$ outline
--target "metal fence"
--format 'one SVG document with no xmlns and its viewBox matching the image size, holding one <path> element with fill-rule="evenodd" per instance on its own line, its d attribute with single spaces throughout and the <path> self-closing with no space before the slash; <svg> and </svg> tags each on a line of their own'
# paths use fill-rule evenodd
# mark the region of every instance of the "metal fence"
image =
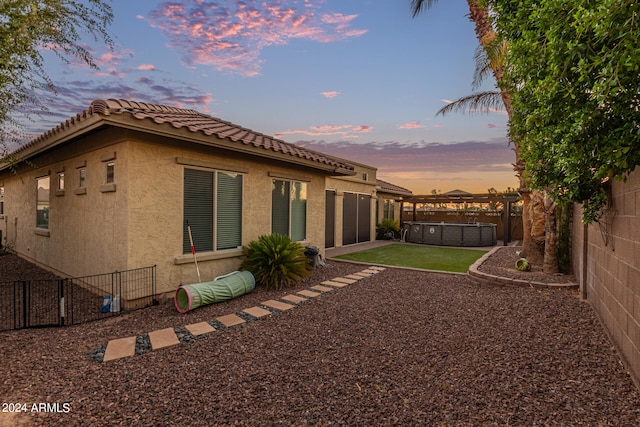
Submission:
<svg viewBox="0 0 640 427">
<path fill-rule="evenodd" d="M 0 282 L 0 331 L 7 330 L 38 327 L 71 325 L 118 315 L 121 313 L 158 304 L 156 297 L 156 266 L 90 276 L 47 280 L 22 280 L 7 282 Z M 112 303 L 108 308 L 103 308 L 103 301 L 108 294 Z"/>
</svg>

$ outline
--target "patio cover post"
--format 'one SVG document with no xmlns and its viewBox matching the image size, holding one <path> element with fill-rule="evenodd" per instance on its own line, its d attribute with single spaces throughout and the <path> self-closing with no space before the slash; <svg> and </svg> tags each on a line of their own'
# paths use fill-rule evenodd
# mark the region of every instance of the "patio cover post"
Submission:
<svg viewBox="0 0 640 427">
<path fill-rule="evenodd" d="M 511 216 L 510 212 L 511 210 L 511 200 L 506 200 L 503 205 L 504 209 L 503 216 L 504 214 L 503 227 L 503 246 L 507 246 L 511 239 L 511 228 L 510 224 Z"/>
</svg>

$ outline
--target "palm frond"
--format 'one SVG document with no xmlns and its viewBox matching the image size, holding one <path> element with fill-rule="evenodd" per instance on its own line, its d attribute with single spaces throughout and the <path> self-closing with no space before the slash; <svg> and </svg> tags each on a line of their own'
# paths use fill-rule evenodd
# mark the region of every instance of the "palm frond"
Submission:
<svg viewBox="0 0 640 427">
<path fill-rule="evenodd" d="M 496 79 L 501 76 L 507 54 L 508 45 L 506 41 L 501 39 L 493 38 L 493 39 L 477 47 L 474 55 L 475 69 L 472 84 L 473 91 L 478 89 L 487 76 L 492 76 Z"/>
<path fill-rule="evenodd" d="M 433 4 L 437 2 L 437 0 L 412 0 L 411 3 L 411 7 L 414 19 L 417 15 L 418 15 L 425 9 L 429 9 Z"/>
<path fill-rule="evenodd" d="M 436 114 L 444 116 L 450 113 L 485 113 L 501 111 L 505 108 L 499 91 L 485 91 L 466 96 L 461 98 L 448 104 L 439 110 Z"/>
<path fill-rule="evenodd" d="M 492 70 L 490 66 L 490 62 L 486 50 L 482 46 L 478 46 L 475 51 L 474 54 L 475 69 L 472 84 L 472 90 L 477 90 L 482 84 L 486 77 L 492 73 Z"/>
</svg>

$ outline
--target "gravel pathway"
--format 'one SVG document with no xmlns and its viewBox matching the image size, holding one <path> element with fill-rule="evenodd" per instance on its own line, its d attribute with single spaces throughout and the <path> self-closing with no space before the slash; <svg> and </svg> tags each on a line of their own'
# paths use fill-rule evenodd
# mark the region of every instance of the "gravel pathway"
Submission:
<svg viewBox="0 0 640 427">
<path fill-rule="evenodd" d="M 352 426 L 385 425 L 498 425 L 636 425 L 640 415 L 640 396 L 589 305 L 579 299 L 574 291 L 472 285 L 466 277 L 390 268 L 374 276 L 326 294 L 286 312 L 240 326 L 218 331 L 170 348 L 104 363 L 91 360 L 93 351 L 110 340 L 168 327 L 181 328 L 188 324 L 210 320 L 316 284 L 324 280 L 363 270 L 362 265 L 330 261 L 330 267 L 316 270 L 308 280 L 285 292 L 257 290 L 235 300 L 203 307 L 183 315 L 168 303 L 102 321 L 69 327 L 1 332 L 0 396 L 5 404 L 20 404 L 28 413 L 0 413 L 0 425 L 95 426 L 256 425 L 339 425 Z"/>
</svg>

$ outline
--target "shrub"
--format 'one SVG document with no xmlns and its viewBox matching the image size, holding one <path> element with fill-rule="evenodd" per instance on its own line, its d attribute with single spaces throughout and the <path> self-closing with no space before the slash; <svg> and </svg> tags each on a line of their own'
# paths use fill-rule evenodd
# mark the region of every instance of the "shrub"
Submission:
<svg viewBox="0 0 640 427">
<path fill-rule="evenodd" d="M 301 279 L 309 274 L 311 260 L 304 255 L 305 249 L 298 243 L 293 241 L 287 236 L 279 234 L 261 235 L 258 240 L 250 242 L 248 246 L 243 246 L 244 259 L 240 268 L 250 272 L 255 276 L 256 284 L 264 286 L 268 289 L 272 288 L 279 290 L 291 286 Z"/>
<path fill-rule="evenodd" d="M 400 231 L 400 227 L 398 221 L 389 219 L 385 217 L 376 227 L 376 233 L 377 239 L 382 239 L 387 240 L 395 238 Z"/>
</svg>

